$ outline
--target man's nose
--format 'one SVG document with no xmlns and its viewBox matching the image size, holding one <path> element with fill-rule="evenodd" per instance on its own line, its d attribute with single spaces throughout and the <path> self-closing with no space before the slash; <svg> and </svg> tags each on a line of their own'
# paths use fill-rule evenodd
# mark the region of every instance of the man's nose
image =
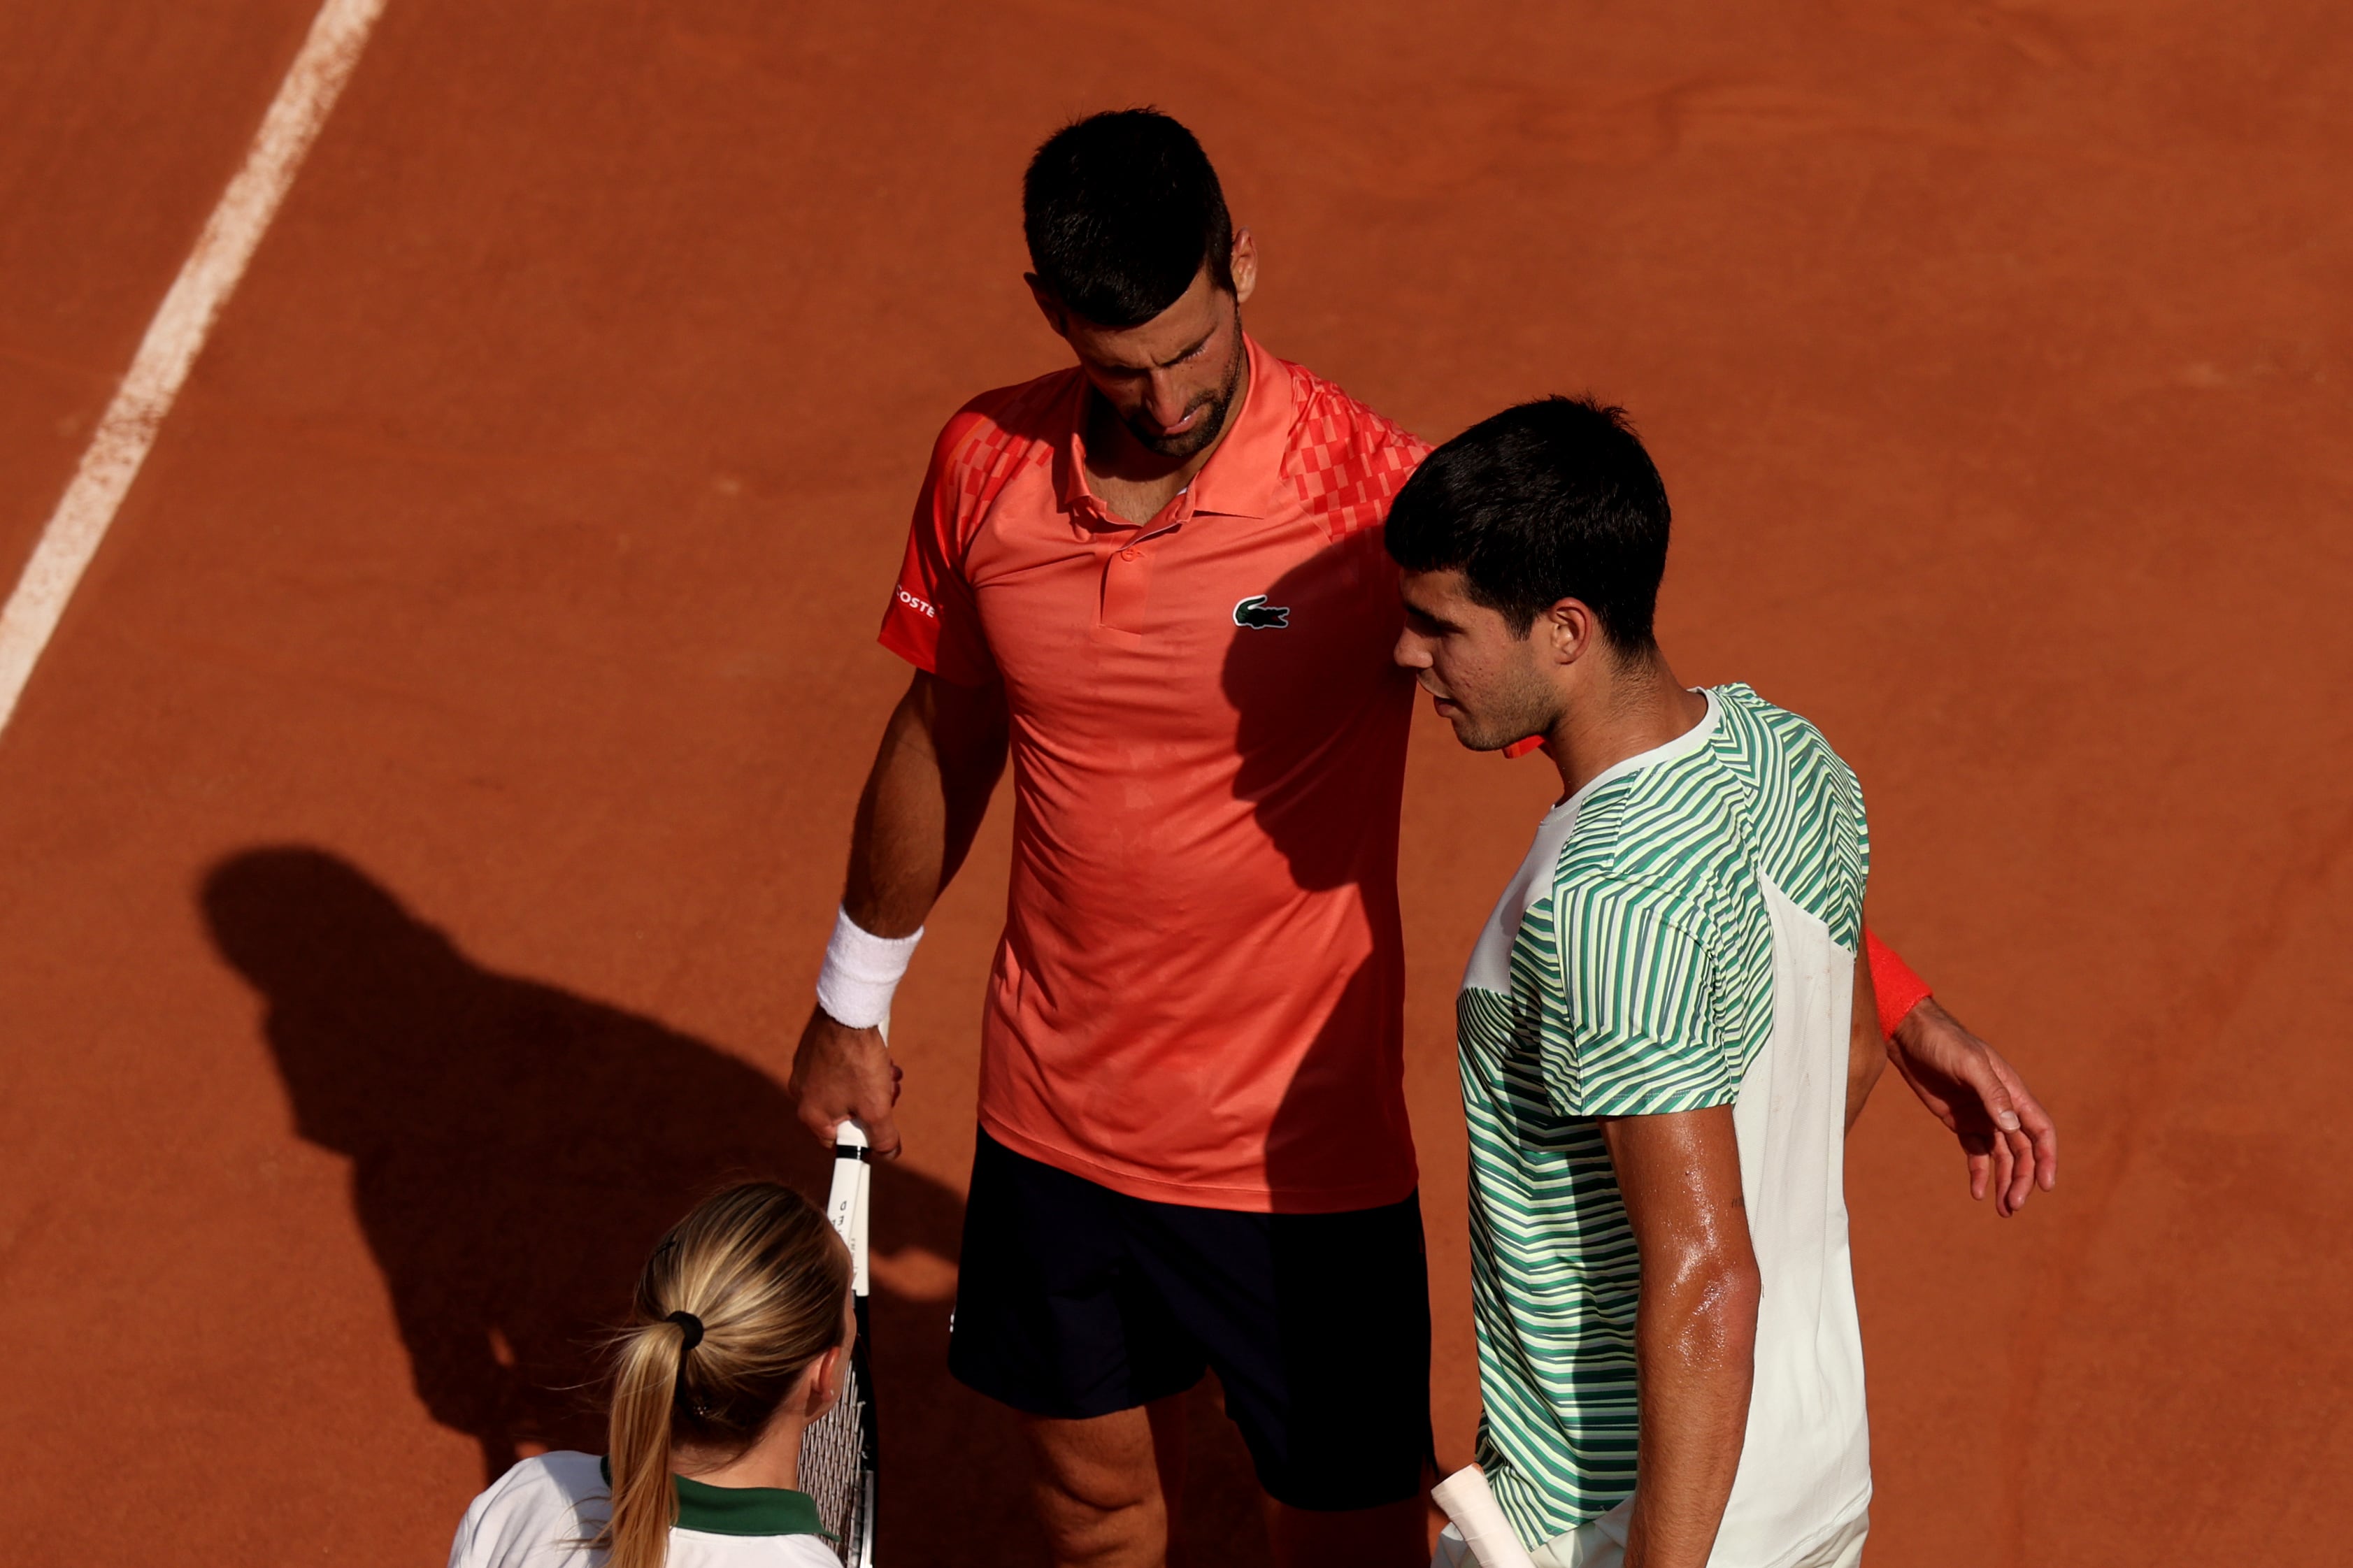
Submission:
<svg viewBox="0 0 2353 1568">
<path fill-rule="evenodd" d="M 1183 392 L 1167 374 L 1155 373 L 1151 379 L 1147 395 L 1147 412 L 1155 422 L 1165 426 L 1173 425 L 1183 417 L 1186 412 L 1186 399 Z"/>
<path fill-rule="evenodd" d="M 1432 660 L 1423 642 L 1409 628 L 1401 632 L 1393 648 L 1393 661 L 1402 668 L 1418 670 L 1430 668 Z"/>
</svg>

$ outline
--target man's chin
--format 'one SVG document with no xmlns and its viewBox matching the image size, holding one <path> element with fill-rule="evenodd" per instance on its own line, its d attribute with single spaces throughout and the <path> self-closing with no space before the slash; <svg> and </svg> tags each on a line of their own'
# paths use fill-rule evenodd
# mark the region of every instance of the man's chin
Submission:
<svg viewBox="0 0 2353 1568">
<path fill-rule="evenodd" d="M 1202 406 L 1193 424 L 1180 433 L 1171 434 L 1141 427 L 1132 420 L 1126 422 L 1130 433 L 1137 442 L 1157 455 L 1181 459 L 1196 455 L 1217 439 L 1228 417 L 1232 401 L 1232 388 Z"/>
<path fill-rule="evenodd" d="M 1504 752 L 1537 731 L 1524 723 L 1505 727 L 1480 723 L 1459 714 L 1449 719 L 1460 744 L 1465 749 L 1475 752 L 1487 753 Z"/>
<path fill-rule="evenodd" d="M 1190 428 L 1173 436 L 1156 434 L 1141 429 L 1131 424 L 1128 428 L 1138 443 L 1157 455 L 1174 458 L 1185 458 L 1196 455 L 1215 439 L 1222 424 L 1222 419 L 1214 416 L 1214 411 L 1204 411 L 1203 416 Z"/>
<path fill-rule="evenodd" d="M 1463 749 L 1477 752 L 1486 752 L 1499 750 L 1510 742 L 1495 740 L 1488 729 L 1459 712 L 1446 717 L 1456 736 L 1458 742 Z"/>
</svg>

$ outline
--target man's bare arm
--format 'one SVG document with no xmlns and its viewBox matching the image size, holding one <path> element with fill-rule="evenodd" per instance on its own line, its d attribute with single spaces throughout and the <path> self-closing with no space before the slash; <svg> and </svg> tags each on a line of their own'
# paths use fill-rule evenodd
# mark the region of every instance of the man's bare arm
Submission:
<svg viewBox="0 0 2353 1568">
<path fill-rule="evenodd" d="M 903 937 L 918 930 L 967 855 L 1005 763 L 1008 723 L 1002 686 L 963 687 L 919 670 L 889 721 L 856 812 L 843 905 L 852 921 L 875 936 Z M 866 1126 L 877 1154 L 894 1157 L 902 1145 L 892 1115 L 897 1077 L 878 1028 L 851 1029 L 814 1007 L 796 1052 L 789 1089 L 804 1125 L 828 1144 L 839 1121 L 853 1118 Z"/>
<path fill-rule="evenodd" d="M 1604 1119 L 1601 1124 L 1638 1247 L 1641 1273 L 1636 1330 L 1639 1396 L 1638 1479 L 1624 1568 L 1703 1568 L 1710 1554 L 1736 1476 L 1744 1442 L 1752 1382 L 1760 1281 L 1745 1213 L 1733 1110 L 1729 1106 L 1669 1114 Z"/>
</svg>

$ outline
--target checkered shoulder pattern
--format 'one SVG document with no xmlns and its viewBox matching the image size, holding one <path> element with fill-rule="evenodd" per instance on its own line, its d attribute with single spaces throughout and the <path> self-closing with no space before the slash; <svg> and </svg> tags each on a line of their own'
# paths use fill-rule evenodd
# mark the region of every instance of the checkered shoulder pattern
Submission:
<svg viewBox="0 0 2353 1568">
<path fill-rule="evenodd" d="M 955 507 L 955 539 L 959 546 L 969 544 L 974 531 L 1008 482 L 1025 468 L 1044 467 L 1051 462 L 1056 443 L 1045 434 L 1051 408 L 1070 394 L 1071 380 L 1081 373 L 1073 369 L 1050 374 L 1025 383 L 984 393 L 968 402 L 949 423 L 940 438 L 942 491 L 953 496 Z"/>
<path fill-rule="evenodd" d="M 1324 521 L 1335 542 L 1383 522 L 1391 501 L 1431 446 L 1300 365 L 1282 361 L 1291 379 L 1294 418 L 1282 466 L 1309 517 Z"/>
</svg>

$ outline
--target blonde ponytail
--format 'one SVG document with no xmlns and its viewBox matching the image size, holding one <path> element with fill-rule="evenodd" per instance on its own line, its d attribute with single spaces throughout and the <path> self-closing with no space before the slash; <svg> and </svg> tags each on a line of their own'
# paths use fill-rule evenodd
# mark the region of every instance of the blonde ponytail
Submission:
<svg viewBox="0 0 2353 1568">
<path fill-rule="evenodd" d="M 611 1520 L 594 1543 L 607 1551 L 607 1568 L 665 1568 L 669 1532 L 678 1516 L 671 1456 L 681 1441 L 700 1450 L 740 1454 L 755 1442 L 811 1362 L 839 1344 L 850 1268 L 848 1253 L 830 1226 L 810 1203 L 790 1188 L 765 1183 L 732 1187 L 702 1204 L 666 1236 L 639 1276 L 631 1327 L 617 1336 L 608 1423 Z"/>
</svg>

